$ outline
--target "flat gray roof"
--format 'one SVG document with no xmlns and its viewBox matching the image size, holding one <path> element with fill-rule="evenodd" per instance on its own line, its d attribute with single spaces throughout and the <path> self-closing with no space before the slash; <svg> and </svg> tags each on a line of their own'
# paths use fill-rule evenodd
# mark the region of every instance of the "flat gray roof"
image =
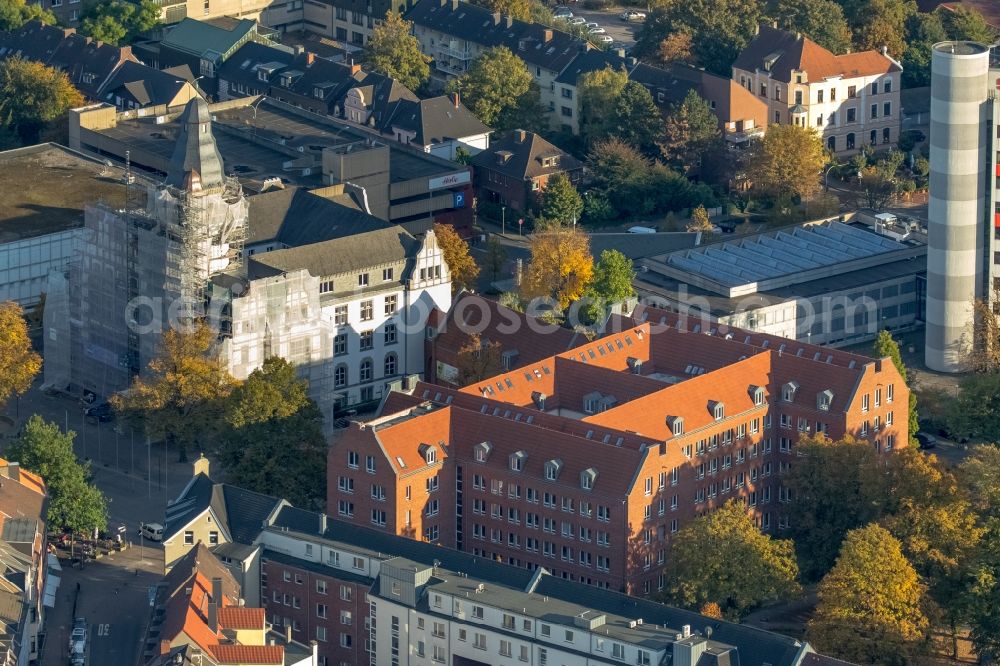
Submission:
<svg viewBox="0 0 1000 666">
<path fill-rule="evenodd" d="M 791 275 L 797 273 L 904 249 L 906 246 L 888 237 L 875 234 L 838 221 L 830 223 L 777 231 L 704 246 L 700 248 L 669 254 L 665 263 L 709 280 L 729 286 L 738 286 Z"/>
<path fill-rule="evenodd" d="M 124 203 L 125 191 L 122 168 L 107 167 L 100 161 L 57 144 L 49 143 L 24 148 L 0 152 L 0 169 L 3 173 L 3 193 L 0 197 L 0 244 L 54 233 L 82 226 L 85 205 L 102 201 L 119 206 Z"/>
</svg>

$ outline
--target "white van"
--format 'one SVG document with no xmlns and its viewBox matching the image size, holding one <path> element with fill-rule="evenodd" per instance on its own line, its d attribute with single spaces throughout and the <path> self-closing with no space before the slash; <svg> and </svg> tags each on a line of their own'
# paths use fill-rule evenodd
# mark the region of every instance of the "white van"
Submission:
<svg viewBox="0 0 1000 666">
<path fill-rule="evenodd" d="M 634 226 L 627 229 L 628 233 L 639 234 L 654 234 L 658 232 L 655 228 L 643 226 Z"/>
<path fill-rule="evenodd" d="M 149 540 L 158 542 L 162 541 L 164 528 L 161 524 L 155 523 L 141 523 L 140 528 L 140 535 Z"/>
</svg>

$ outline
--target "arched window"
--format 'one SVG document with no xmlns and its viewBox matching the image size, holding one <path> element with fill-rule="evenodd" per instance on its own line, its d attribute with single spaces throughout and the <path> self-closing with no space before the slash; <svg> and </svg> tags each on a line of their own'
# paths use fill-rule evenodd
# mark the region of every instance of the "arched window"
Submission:
<svg viewBox="0 0 1000 666">
<path fill-rule="evenodd" d="M 347 369 L 346 365 L 341 364 L 336 367 L 334 375 L 335 387 L 339 388 L 343 387 L 347 385 Z"/>
<path fill-rule="evenodd" d="M 846 137 L 846 150 L 853 150 L 855 147 L 855 133 L 849 133 Z"/>
<path fill-rule="evenodd" d="M 830 151 L 835 152 L 836 150 L 836 136 L 830 136 L 827 141 L 827 146 Z"/>
<path fill-rule="evenodd" d="M 372 377 L 372 372 L 373 366 L 372 362 L 370 358 L 363 360 L 360 366 L 360 374 L 359 381 L 364 382 L 371 381 Z"/>
<path fill-rule="evenodd" d="M 870 133 L 870 144 L 872 145 L 876 145 L 877 143 L 878 134 L 877 130 L 871 130 Z"/>
<path fill-rule="evenodd" d="M 386 354 L 384 361 L 384 376 L 388 377 L 396 374 L 397 370 L 397 357 L 395 353 Z"/>
</svg>

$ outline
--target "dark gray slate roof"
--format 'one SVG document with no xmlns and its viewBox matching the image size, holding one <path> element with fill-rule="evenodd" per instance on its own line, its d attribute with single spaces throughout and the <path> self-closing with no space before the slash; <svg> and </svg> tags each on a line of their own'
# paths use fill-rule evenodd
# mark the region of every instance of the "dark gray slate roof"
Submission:
<svg viewBox="0 0 1000 666">
<path fill-rule="evenodd" d="M 393 126 L 416 133 L 415 144 L 426 145 L 440 143 L 447 140 L 482 134 L 491 130 L 461 102 L 456 105 L 451 97 L 447 96 L 434 97 L 416 102 L 407 100 L 398 105 L 393 115 L 384 125 L 383 131 L 389 132 Z"/>
<path fill-rule="evenodd" d="M 604 51 L 595 49 L 579 53 L 560 75 L 556 78 L 555 82 L 575 86 L 580 75 L 590 72 L 602 70 L 609 67 L 613 69 L 627 69 L 626 59 L 611 51 Z"/>
<path fill-rule="evenodd" d="M 373 266 L 403 261 L 413 253 L 418 241 L 405 230 L 393 224 L 384 228 L 311 244 L 254 255 L 249 261 L 249 275 L 251 279 L 268 277 L 303 269 L 315 277 L 335 275 Z"/>
<path fill-rule="evenodd" d="M 2 532 L 0 538 L 9 543 L 28 543 L 32 542 L 40 527 L 38 519 L 25 517 L 9 517 L 3 521 Z"/>
<path fill-rule="evenodd" d="M 258 66 L 272 63 L 281 67 L 276 72 L 289 66 L 295 58 L 294 54 L 290 53 L 286 50 L 256 42 L 248 42 L 242 46 L 218 68 L 217 76 L 221 80 L 225 80 L 231 83 L 240 83 L 260 89 L 266 89 L 271 80 L 260 80 L 257 71 Z"/>
<path fill-rule="evenodd" d="M 640 63 L 630 72 L 630 80 L 638 82 L 648 89 L 655 102 L 659 104 L 681 102 L 690 90 L 699 90 L 703 79 L 703 71 L 682 65 L 674 65 L 662 68 Z M 662 101 L 658 95 L 662 93 L 664 97 Z"/>
<path fill-rule="evenodd" d="M 122 64 L 101 91 L 102 100 L 114 105 L 114 97 L 118 96 L 125 100 L 130 100 L 140 106 L 167 104 L 173 100 L 185 82 L 182 76 L 169 72 L 156 69 L 140 63 L 128 61 Z"/>
<path fill-rule="evenodd" d="M 178 121 L 178 134 L 174 152 L 167 170 L 167 183 L 178 188 L 186 188 L 190 183 L 189 174 L 196 173 L 202 189 L 220 185 L 223 180 L 223 161 L 211 130 L 211 115 L 207 102 L 199 96 L 189 101 Z M 209 131 L 202 131 L 207 126 Z"/>
<path fill-rule="evenodd" d="M 288 247 L 296 247 L 356 234 L 392 227 L 389 223 L 362 211 L 348 194 L 333 200 L 316 195 L 295 186 L 253 196 L 248 199 L 249 235 L 246 243 L 250 245 L 275 239 Z"/>
<path fill-rule="evenodd" d="M 709 618 L 700 614 L 664 605 L 643 599 L 566 580 L 549 575 L 540 577 L 533 593 L 585 606 L 600 611 L 625 617 L 642 618 L 645 624 L 665 625 L 677 629 L 687 624 L 700 633 L 707 627 L 712 627 L 712 641 L 737 646 L 740 660 L 731 666 L 760 666 L 766 663 L 775 666 L 792 666 L 804 645 L 795 639 L 752 627 Z M 378 531 L 329 518 L 325 533 L 319 534 L 319 514 L 287 506 L 281 509 L 273 523 L 275 527 L 349 544 L 385 558 L 400 557 L 428 565 L 438 562 L 443 569 L 458 572 L 466 572 L 477 579 L 525 590 L 534 575 L 532 571 L 499 563 L 463 552 Z"/>
<path fill-rule="evenodd" d="M 582 168 L 581 162 L 535 133 L 525 131 L 523 141 L 519 137 L 520 129 L 494 136 L 490 143 L 490 147 L 473 157 L 471 163 L 476 169 L 489 169 L 517 179 L 532 178 L 545 175 L 566 172 Z M 554 166 L 543 166 L 542 157 L 559 155 L 559 162 Z M 502 165 L 498 161 L 498 154 L 505 151 L 512 154 Z"/>
<path fill-rule="evenodd" d="M 462 40 L 470 40 L 488 47 L 505 46 L 529 64 L 560 72 L 566 67 L 579 52 L 588 48 L 587 42 L 565 32 L 548 28 L 540 24 L 511 20 L 491 12 L 487 9 L 465 2 L 452 2 L 448 0 L 425 0 L 418 3 L 406 14 L 406 18 L 415 24 L 446 33 Z"/>
<path fill-rule="evenodd" d="M 180 496 L 167 507 L 164 531 L 164 541 L 175 535 L 207 508 L 211 508 L 220 524 L 226 530 L 233 541 L 244 544 L 251 544 L 261 531 L 264 521 L 283 500 L 226 484 L 218 484 L 204 474 L 200 474 L 191 480 Z"/>
</svg>

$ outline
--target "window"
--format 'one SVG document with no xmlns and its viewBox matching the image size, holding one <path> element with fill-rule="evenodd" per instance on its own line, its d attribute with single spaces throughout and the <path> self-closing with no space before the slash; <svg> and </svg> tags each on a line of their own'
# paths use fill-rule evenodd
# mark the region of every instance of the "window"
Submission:
<svg viewBox="0 0 1000 666">
<path fill-rule="evenodd" d="M 352 647 L 353 639 L 351 634 L 346 632 L 340 632 L 340 646 L 346 648 Z M 317 633 L 319 633 L 319 627 L 317 627 Z"/>
<path fill-rule="evenodd" d="M 376 465 L 374 456 L 366 456 L 366 471 L 372 474 L 376 472 Z"/>
<path fill-rule="evenodd" d="M 870 87 L 872 96 L 873 95 L 877 95 L 879 86 L 877 81 L 871 83 Z"/>
<path fill-rule="evenodd" d="M 878 104 L 872 104 L 870 108 L 870 118 L 874 119 L 878 118 Z"/>
<path fill-rule="evenodd" d="M 724 419 L 724 404 L 717 402 L 712 405 L 713 416 L 716 421 Z"/>
<path fill-rule="evenodd" d="M 391 345 L 397 343 L 397 328 L 396 324 L 392 323 L 386 323 L 384 330 L 384 345 Z"/>
<path fill-rule="evenodd" d="M 856 86 L 849 86 L 848 89 L 848 98 L 853 98 L 857 97 L 857 90 Z"/>
<path fill-rule="evenodd" d="M 340 500 L 338 503 L 338 514 L 345 517 L 353 517 L 354 513 L 354 507 L 353 503 L 345 500 Z"/>
<path fill-rule="evenodd" d="M 894 384 L 888 384 L 886 391 L 886 403 L 893 403 L 894 393 Z"/>
<path fill-rule="evenodd" d="M 849 133 L 846 137 L 846 150 L 854 150 L 856 142 L 854 133 Z"/>
<path fill-rule="evenodd" d="M 326 604 L 318 603 L 316 606 L 316 613 L 317 617 L 323 619 L 327 618 L 328 614 L 328 608 Z"/>
<path fill-rule="evenodd" d="M 883 81 L 883 93 L 887 94 L 892 91 L 892 79 L 887 79 Z"/>
<path fill-rule="evenodd" d="M 342 356 L 347 354 L 347 334 L 339 334 L 334 337 L 334 356 Z"/>
<path fill-rule="evenodd" d="M 385 297 L 384 306 L 384 314 L 387 316 L 391 316 L 397 311 L 398 296 L 394 294 Z"/>
<path fill-rule="evenodd" d="M 329 279 L 328 281 L 324 281 L 320 283 L 319 287 L 319 291 L 321 294 L 326 293 L 332 292 L 334 287 L 334 281 Z"/>
<path fill-rule="evenodd" d="M 856 108 L 847 108 L 847 116 L 846 123 L 852 123 L 856 122 L 856 118 L 857 112 Z"/>
<path fill-rule="evenodd" d="M 882 135 L 882 143 L 891 143 L 891 129 L 888 127 L 885 128 L 883 128 Z"/>
<path fill-rule="evenodd" d="M 327 595 L 327 581 L 318 579 L 315 582 L 316 591 L 318 594 Z"/>
<path fill-rule="evenodd" d="M 371 522 L 375 525 L 384 527 L 386 523 L 386 511 L 382 510 L 372 509 L 371 514 Z"/>
<path fill-rule="evenodd" d="M 360 308 L 362 321 L 369 321 L 373 319 L 373 300 L 367 300 L 361 302 Z"/>
<path fill-rule="evenodd" d="M 367 287 L 369 284 L 369 273 L 363 273 L 358 275 L 358 287 Z"/>
<path fill-rule="evenodd" d="M 344 388 L 347 384 L 347 367 L 342 364 L 335 367 L 334 380 L 335 388 Z"/>
<path fill-rule="evenodd" d="M 891 109 L 891 102 L 884 102 L 882 111 L 883 117 L 891 117 L 892 112 Z"/>
<path fill-rule="evenodd" d="M 559 472 L 562 465 L 562 460 L 550 460 L 545 463 L 545 478 L 549 481 L 556 481 L 558 478 Z"/>
<path fill-rule="evenodd" d="M 353 597 L 353 592 L 352 588 L 346 585 L 340 585 L 340 599 L 346 601 L 351 601 Z"/>
<path fill-rule="evenodd" d="M 373 331 L 369 330 L 360 333 L 360 350 L 371 350 L 373 347 Z"/>
<path fill-rule="evenodd" d="M 337 325 L 346 325 L 348 322 L 348 309 L 347 305 L 341 305 L 335 306 L 334 313 L 334 323 Z"/>
<path fill-rule="evenodd" d="M 803 103 L 803 92 L 800 90 L 796 90 L 794 94 L 795 104 L 799 104 L 799 105 Z"/>
<path fill-rule="evenodd" d="M 372 377 L 373 364 L 371 359 L 366 359 L 360 364 L 359 381 L 364 382 L 371 381 Z"/>
<path fill-rule="evenodd" d="M 824 90 L 820 89 L 818 90 L 817 91 L 817 103 L 823 103 L 824 101 Z"/>
<path fill-rule="evenodd" d="M 673 417 L 670 417 L 670 425 L 673 436 L 678 436 L 683 435 L 684 431 L 684 422 L 683 417 L 677 416 Z"/>
<path fill-rule="evenodd" d="M 389 377 L 395 375 L 397 372 L 397 357 L 395 353 L 386 355 L 384 362 L 384 376 Z"/>
<path fill-rule="evenodd" d="M 192 545 L 194 542 L 194 532 L 189 530 L 184 532 L 184 545 Z"/>
<path fill-rule="evenodd" d="M 861 405 L 862 412 L 869 412 L 869 395 L 865 393 L 862 397 L 862 407 Z"/>
<path fill-rule="evenodd" d="M 394 277 L 394 269 L 392 267 L 383 269 L 383 273 L 382 278 L 384 282 L 392 281 Z"/>
</svg>

